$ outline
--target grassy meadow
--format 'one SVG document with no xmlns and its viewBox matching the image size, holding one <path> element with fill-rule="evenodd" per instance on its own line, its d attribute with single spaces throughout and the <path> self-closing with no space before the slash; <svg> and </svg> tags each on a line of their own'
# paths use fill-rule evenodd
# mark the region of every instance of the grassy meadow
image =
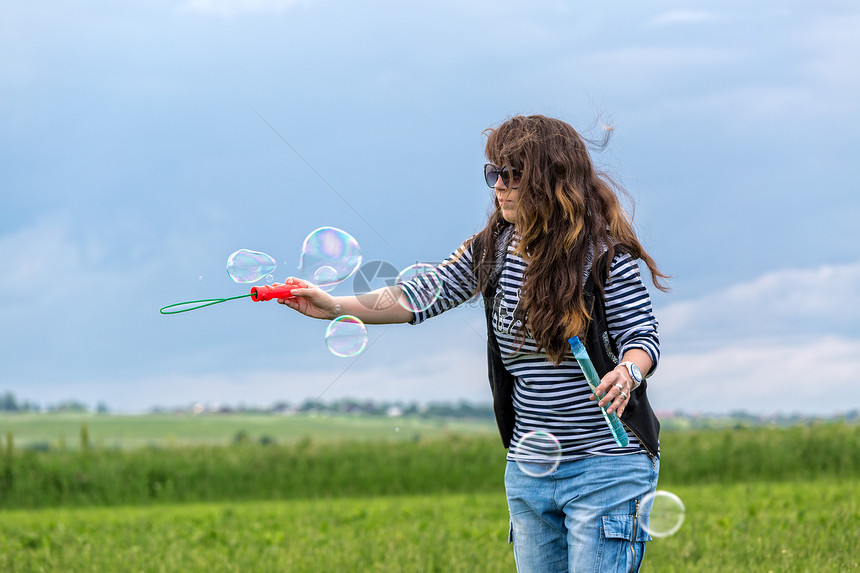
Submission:
<svg viewBox="0 0 860 573">
<path fill-rule="evenodd" d="M 309 439 L 328 442 L 348 439 L 371 440 L 412 440 L 419 436 L 446 432 L 464 435 L 495 435 L 496 429 L 491 419 L 478 421 L 438 419 L 371 417 L 338 415 L 295 416 L 264 414 L 194 415 L 184 414 L 108 415 L 81 413 L 61 413 L 57 414 L 0 414 L 0 439 L 12 431 L 16 448 L 45 449 L 79 449 L 81 445 L 81 429 L 86 427 L 88 447 L 130 449 L 142 447 L 166 447 L 197 445 L 223 445 L 233 443 L 240 434 L 250 441 L 270 441 L 280 445 Z"/>
<path fill-rule="evenodd" d="M 211 429 L 185 434 L 180 426 L 196 420 L 138 416 L 135 422 L 108 415 L 63 420 L 42 415 L 8 421 L 16 416 L 0 416 L 0 430 L 6 438 L 0 457 L 0 571 L 515 571 L 511 548 L 506 542 L 508 521 L 503 484 L 504 452 L 492 426 L 483 422 L 453 426 L 441 422 L 398 419 L 322 418 L 259 420 L 255 427 L 248 420 L 267 416 L 200 417 Z M 856 548 L 860 525 L 860 426 L 845 424 L 818 424 L 811 426 L 668 432 L 664 433 L 660 488 L 677 493 L 687 505 L 686 522 L 677 534 L 649 542 L 643 571 L 856 571 L 860 558 Z M 320 424 L 346 431 L 314 434 Z M 125 427 L 121 439 L 110 435 L 114 423 Z"/>
</svg>

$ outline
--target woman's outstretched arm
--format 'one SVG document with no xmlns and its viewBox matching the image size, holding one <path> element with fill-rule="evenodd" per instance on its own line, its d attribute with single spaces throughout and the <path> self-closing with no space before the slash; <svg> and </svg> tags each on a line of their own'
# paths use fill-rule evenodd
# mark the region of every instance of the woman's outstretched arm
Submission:
<svg viewBox="0 0 860 573">
<path fill-rule="evenodd" d="M 293 290 L 291 298 L 280 298 L 278 302 L 312 318 L 331 320 L 343 315 L 355 316 L 367 324 L 392 324 L 409 322 L 413 317 L 413 313 L 401 304 L 402 291 L 399 286 L 384 287 L 364 294 L 351 296 L 334 296 L 300 279 L 288 278 L 284 284 L 293 284 L 298 287 Z"/>
</svg>

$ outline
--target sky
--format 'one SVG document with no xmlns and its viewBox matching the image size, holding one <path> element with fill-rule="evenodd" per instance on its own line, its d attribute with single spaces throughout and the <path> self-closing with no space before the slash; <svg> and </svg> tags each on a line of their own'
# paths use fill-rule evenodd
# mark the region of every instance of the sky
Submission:
<svg viewBox="0 0 860 573">
<path fill-rule="evenodd" d="M 472 302 L 419 326 L 370 326 L 368 346 L 357 358 L 334 357 L 324 345 L 325 325 L 274 303 L 239 300 L 179 315 L 160 315 L 159 308 L 175 302 L 246 294 L 249 286 L 232 282 L 225 271 L 227 257 L 239 248 L 265 252 L 278 260 L 277 280 L 296 274 L 303 239 L 316 228 L 332 225 L 357 239 L 365 262 L 398 267 L 442 260 L 485 222 L 492 195 L 482 180 L 484 132 L 514 114 L 544 114 L 565 120 L 593 139 L 613 126 L 611 144 L 593 160 L 623 183 L 641 242 L 671 279 L 671 293 L 650 290 L 663 344 L 661 361 L 649 383 L 650 400 L 658 412 L 833 415 L 860 407 L 860 34 L 860 6 L 850 1 L 673 1 L 596 3 L 483 1 L 418 3 L 320 0 L 167 0 L 114 2 L 49 0 L 37 3 L 0 2 L 0 391 L 46 406 L 70 399 L 129 413 L 194 403 L 252 405 L 351 398 L 393 402 L 489 402 L 483 310 Z M 334 293 L 351 294 L 357 284 L 348 279 Z"/>
</svg>

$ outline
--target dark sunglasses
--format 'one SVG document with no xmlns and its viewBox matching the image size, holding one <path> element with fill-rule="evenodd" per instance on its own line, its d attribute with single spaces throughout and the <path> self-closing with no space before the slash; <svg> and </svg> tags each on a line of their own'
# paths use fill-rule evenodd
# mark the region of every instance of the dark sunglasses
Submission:
<svg viewBox="0 0 860 573">
<path fill-rule="evenodd" d="M 522 170 L 505 167 L 501 168 L 489 163 L 484 165 L 484 174 L 486 183 L 490 188 L 494 187 L 498 179 L 501 177 L 503 184 L 507 187 L 514 189 L 518 187 L 520 179 L 522 175 Z"/>
</svg>

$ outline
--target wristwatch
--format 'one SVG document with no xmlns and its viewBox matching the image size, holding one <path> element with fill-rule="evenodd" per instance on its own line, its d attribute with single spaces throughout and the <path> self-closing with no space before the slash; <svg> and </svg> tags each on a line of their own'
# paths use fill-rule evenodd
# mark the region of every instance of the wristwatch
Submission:
<svg viewBox="0 0 860 573">
<path fill-rule="evenodd" d="M 624 366 L 628 371 L 633 381 L 631 391 L 635 390 L 641 383 L 643 379 L 641 372 L 638 366 L 634 363 L 630 361 L 624 361 L 619 364 L 619 366 Z"/>
</svg>

